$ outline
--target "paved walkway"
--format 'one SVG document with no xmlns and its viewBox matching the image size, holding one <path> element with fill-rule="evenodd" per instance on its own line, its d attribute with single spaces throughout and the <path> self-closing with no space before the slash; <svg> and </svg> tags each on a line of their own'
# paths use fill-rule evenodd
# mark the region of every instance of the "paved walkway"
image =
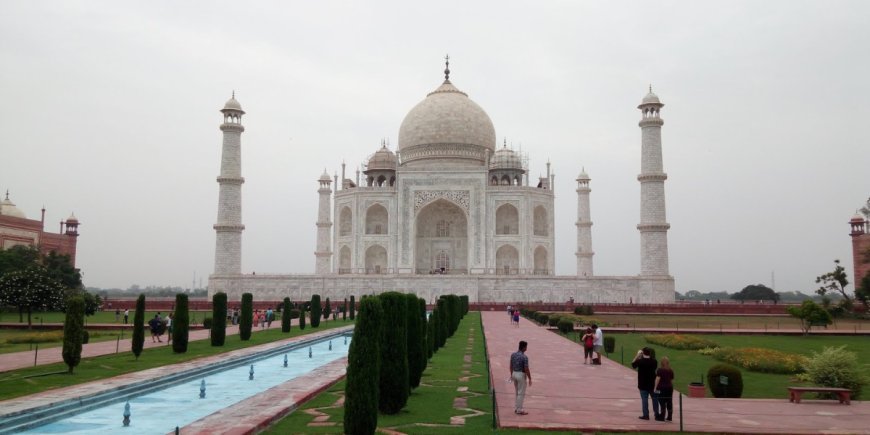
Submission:
<svg viewBox="0 0 870 435">
<path fill-rule="evenodd" d="M 639 421 L 640 407 L 635 371 L 603 357 L 602 366 L 583 365 L 582 350 L 578 344 L 521 318 L 519 327 L 512 327 L 504 312 L 482 312 L 483 322 L 496 397 L 499 423 L 503 428 L 552 429 L 575 431 L 676 431 L 680 430 L 678 398 L 675 390 L 674 422 Z M 784 390 L 781 399 L 698 399 L 683 397 L 683 411 L 684 430 L 701 432 L 798 434 L 823 433 L 870 434 L 870 402 L 853 401 L 849 407 L 833 401 L 804 401 L 800 404 L 790 404 Z M 533 384 L 527 389 L 524 407 L 530 414 L 522 416 L 514 414 L 514 386 L 506 381 L 509 374 L 509 355 L 515 351 L 520 340 L 527 340 Z M 677 367 L 676 387 L 686 384 Z"/>
</svg>

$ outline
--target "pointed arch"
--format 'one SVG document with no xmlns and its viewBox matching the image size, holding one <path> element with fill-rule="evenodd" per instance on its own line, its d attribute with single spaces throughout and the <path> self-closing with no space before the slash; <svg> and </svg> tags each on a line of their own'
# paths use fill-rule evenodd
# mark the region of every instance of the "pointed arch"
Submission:
<svg viewBox="0 0 870 435">
<path fill-rule="evenodd" d="M 548 236 L 549 232 L 548 228 L 549 226 L 547 209 L 543 206 L 539 205 L 534 208 L 533 217 L 533 227 L 535 236 Z"/>
<path fill-rule="evenodd" d="M 519 214 L 517 209 L 514 205 L 506 203 L 497 208 L 495 216 L 495 231 L 496 235 L 514 235 L 519 234 Z"/>
<path fill-rule="evenodd" d="M 338 274 L 346 274 L 351 273 L 351 253 L 350 249 L 346 244 L 340 248 L 339 253 L 339 265 Z"/>
<path fill-rule="evenodd" d="M 498 248 L 496 252 L 496 274 L 504 274 L 508 275 L 517 273 L 519 265 L 519 252 L 516 247 L 506 244 Z"/>
<path fill-rule="evenodd" d="M 365 257 L 366 274 L 378 274 L 385 273 L 387 268 L 387 251 L 382 245 L 372 245 L 366 250 Z"/>
<path fill-rule="evenodd" d="M 538 246 L 534 252 L 534 274 L 539 275 L 549 275 L 548 262 L 548 254 L 547 249 L 543 246 Z"/>
<path fill-rule="evenodd" d="M 387 209 L 382 204 L 374 204 L 367 209 L 366 214 L 365 234 L 388 234 L 389 230 L 388 225 L 389 217 Z"/>
<path fill-rule="evenodd" d="M 351 208 L 346 206 L 341 209 L 339 217 L 339 237 L 347 236 L 351 235 L 352 229 L 352 213 Z"/>
</svg>

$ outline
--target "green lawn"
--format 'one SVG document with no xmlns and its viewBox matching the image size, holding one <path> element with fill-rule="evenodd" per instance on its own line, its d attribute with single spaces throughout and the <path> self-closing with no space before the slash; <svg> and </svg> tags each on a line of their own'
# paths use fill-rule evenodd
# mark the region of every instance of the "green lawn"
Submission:
<svg viewBox="0 0 870 435">
<path fill-rule="evenodd" d="M 813 351 L 820 351 L 825 347 L 846 345 L 847 349 L 857 354 L 866 374 L 870 377 L 870 348 L 867 337 L 782 336 L 732 335 L 703 335 L 723 347 L 761 347 L 810 356 Z M 650 345 L 642 338 L 642 334 L 632 333 L 628 334 L 610 334 L 616 338 L 615 353 L 610 355 L 611 359 L 629 366 L 631 360 L 638 349 L 647 346 L 655 348 L 657 357 L 668 356 L 676 374 L 675 385 L 685 392 L 687 383 L 697 381 L 705 376 L 708 368 L 720 361 L 690 350 L 683 351 Z M 759 373 L 741 369 L 744 383 L 743 398 L 775 398 L 779 399 L 787 397 L 786 386 L 801 384 L 791 375 Z M 861 397 L 865 400 L 870 397 L 870 393 L 865 387 Z"/>
<path fill-rule="evenodd" d="M 279 328 L 259 331 L 255 328 L 250 341 L 241 341 L 238 335 L 227 336 L 224 347 L 211 347 L 209 339 L 189 342 L 188 353 L 174 354 L 170 346 L 145 349 L 137 361 L 129 350 L 116 354 L 83 359 L 72 375 L 66 374 L 67 367 L 62 363 L 43 365 L 0 373 L 0 400 L 4 400 L 57 388 L 104 379 L 128 373 L 187 361 L 247 347 L 268 343 L 315 332 L 353 324 L 349 321 L 336 321 L 321 322 L 319 329 L 308 327 L 302 332 L 295 324 L 290 333 L 284 335 Z"/>
<path fill-rule="evenodd" d="M 63 323 L 65 318 L 65 313 L 61 312 L 35 312 L 31 314 L 31 320 L 33 325 L 38 325 L 41 323 Z M 100 311 L 91 316 L 85 316 L 86 325 L 90 323 L 111 324 L 115 323 L 119 324 L 123 324 L 123 309 L 121 312 L 120 318 L 116 323 L 114 311 Z M 0 322 L 7 323 L 19 323 L 25 327 L 27 326 L 27 313 L 23 314 L 23 322 L 19 322 L 19 316 L 17 311 L 2 311 L 0 314 Z M 211 311 L 190 311 L 191 324 L 201 324 L 203 317 L 211 317 Z M 158 311 L 154 310 L 146 310 L 145 317 L 146 321 L 154 316 Z M 133 322 L 134 310 L 130 310 L 130 313 L 128 321 L 130 325 Z M 164 310 L 160 313 L 165 316 L 168 312 Z"/>
<path fill-rule="evenodd" d="M 43 331 L 37 330 L 15 329 L 0 329 L 0 354 L 33 350 L 35 344 L 27 343 L 9 343 L 7 340 L 25 337 L 34 334 L 58 334 L 57 340 L 38 343 L 39 349 L 62 346 L 62 330 Z M 120 334 L 122 330 L 89 330 L 89 342 L 98 342 L 103 341 L 116 340 Z M 130 338 L 130 331 L 124 331 L 124 337 Z"/>
</svg>

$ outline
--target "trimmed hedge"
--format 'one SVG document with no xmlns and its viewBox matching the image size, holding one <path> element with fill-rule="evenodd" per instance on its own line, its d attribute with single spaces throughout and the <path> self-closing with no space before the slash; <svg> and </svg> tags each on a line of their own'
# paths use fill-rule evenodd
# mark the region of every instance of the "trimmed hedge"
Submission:
<svg viewBox="0 0 870 435">
<path fill-rule="evenodd" d="M 654 334 L 650 335 L 644 335 L 643 337 L 647 343 L 659 345 L 670 348 L 680 350 L 697 350 L 709 348 L 718 348 L 718 344 L 708 339 L 690 335 L 672 334 Z"/>
<path fill-rule="evenodd" d="M 406 405 L 410 391 L 409 382 L 408 348 L 407 341 L 407 311 L 408 303 L 404 294 L 397 292 L 388 292 L 380 294 L 379 298 L 384 311 L 384 323 L 385 327 L 381 336 L 381 346 L 380 351 L 381 361 L 379 386 L 380 385 L 379 409 L 382 413 L 390 415 L 398 413 Z"/>
<path fill-rule="evenodd" d="M 607 354 L 614 353 L 615 347 L 615 341 L 616 343 L 615 337 L 608 335 L 603 338 L 603 343 L 605 351 Z"/>
<path fill-rule="evenodd" d="M 145 295 L 141 293 L 137 299 L 133 322 L 133 331 L 131 343 L 133 353 L 137 359 L 141 354 L 144 347 L 144 341 L 145 337 L 144 328 L 145 302 Z"/>
<path fill-rule="evenodd" d="M 304 307 L 302 307 L 299 312 L 299 321 L 300 325 L 299 326 L 300 330 L 304 330 L 306 326 L 306 313 Z"/>
<path fill-rule="evenodd" d="M 316 328 L 319 327 L 322 314 L 321 298 L 319 294 L 315 294 L 311 296 L 310 307 L 310 323 L 312 328 Z"/>
<path fill-rule="evenodd" d="M 727 364 L 716 364 L 709 369 L 707 373 L 707 383 L 710 390 L 714 397 L 719 398 L 741 398 L 743 389 L 742 374 L 739 369 Z M 727 377 L 727 384 L 723 383 L 723 376 Z"/>
<path fill-rule="evenodd" d="M 348 352 L 348 360 L 346 375 L 343 426 L 344 433 L 351 434 L 374 434 L 377 427 L 378 415 L 380 372 L 380 344 L 384 322 L 384 315 L 379 299 L 372 297 L 361 300 L 359 318 L 355 323 L 353 337 Z"/>
<path fill-rule="evenodd" d="M 211 319 L 207 318 L 203 320 L 203 326 L 207 328 L 211 329 L 210 339 L 211 341 L 211 346 L 222 346 L 225 344 L 226 330 L 226 323 L 228 303 L 228 298 L 226 293 L 222 292 L 218 292 L 213 297 L 212 305 L 213 306 Z M 206 319 L 211 320 L 210 324 L 206 326 Z"/>
<path fill-rule="evenodd" d="M 594 310 L 592 306 L 590 305 L 579 305 L 581 306 L 576 306 L 574 309 L 574 314 L 581 315 L 592 315 L 594 314 Z"/>
<path fill-rule="evenodd" d="M 72 374 L 75 367 L 80 363 L 82 350 L 84 327 L 84 319 L 85 303 L 81 295 L 68 299 L 64 324 L 64 335 L 62 351 L 62 357 L 68 368 L 68 373 Z"/>
<path fill-rule="evenodd" d="M 562 319 L 562 317 L 557 315 L 550 315 L 548 319 L 547 325 L 551 327 L 557 327 L 557 326 Z"/>
<path fill-rule="evenodd" d="M 239 336 L 242 341 L 246 341 L 250 339 L 253 325 L 253 295 L 250 293 L 242 293 L 241 310 L 239 324 Z"/>
<path fill-rule="evenodd" d="M 349 316 L 351 320 L 355 320 L 355 313 L 356 309 L 355 302 L 355 296 L 351 294 L 350 298 L 349 307 Z"/>
<path fill-rule="evenodd" d="M 328 298 L 327 296 L 323 310 L 323 317 L 325 320 L 329 320 L 328 319 L 331 314 L 332 308 L 330 300 L 329 296 Z"/>
<path fill-rule="evenodd" d="M 420 316 L 418 299 L 415 294 L 409 293 L 405 295 L 407 307 L 406 312 L 407 336 L 407 354 L 409 374 L 409 385 L 412 389 L 419 386 L 423 371 L 425 367 L 425 332 L 422 327 L 423 320 Z"/>
<path fill-rule="evenodd" d="M 573 321 L 565 319 L 561 320 L 560 319 L 557 325 L 557 326 L 560 332 L 564 334 L 567 334 L 573 331 L 574 327 L 574 325 Z"/>
<path fill-rule="evenodd" d="M 281 327 L 283 333 L 289 333 L 291 330 L 291 325 L 292 313 L 291 302 L 288 296 L 283 299 L 283 304 L 281 312 Z"/>
<path fill-rule="evenodd" d="M 752 371 L 767 373 L 794 374 L 803 372 L 807 359 L 805 356 L 764 348 L 715 348 L 710 354 L 713 358 Z"/>
<path fill-rule="evenodd" d="M 173 330 L 171 335 L 173 352 L 178 353 L 186 353 L 188 348 L 189 336 L 189 299 L 188 295 L 179 293 L 176 297 L 174 315 L 172 319 L 172 326 Z"/>
</svg>

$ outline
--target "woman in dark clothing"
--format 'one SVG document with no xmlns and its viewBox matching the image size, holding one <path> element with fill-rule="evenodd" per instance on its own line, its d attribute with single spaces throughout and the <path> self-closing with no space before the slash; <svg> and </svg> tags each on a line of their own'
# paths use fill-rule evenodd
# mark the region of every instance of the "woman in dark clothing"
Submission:
<svg viewBox="0 0 870 435">
<path fill-rule="evenodd" d="M 655 390 L 658 394 L 660 413 L 654 418 L 659 421 L 672 421 L 673 411 L 673 402 L 672 404 L 674 371 L 670 368 L 669 357 L 663 357 L 660 362 L 660 366 L 656 372 Z"/>
</svg>

